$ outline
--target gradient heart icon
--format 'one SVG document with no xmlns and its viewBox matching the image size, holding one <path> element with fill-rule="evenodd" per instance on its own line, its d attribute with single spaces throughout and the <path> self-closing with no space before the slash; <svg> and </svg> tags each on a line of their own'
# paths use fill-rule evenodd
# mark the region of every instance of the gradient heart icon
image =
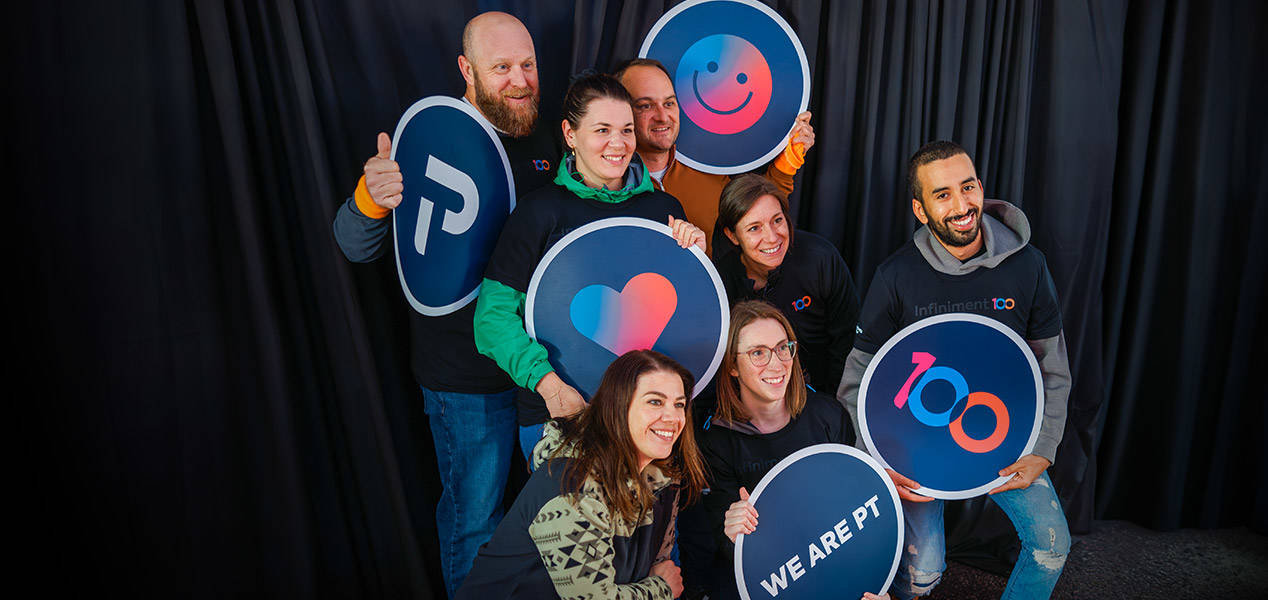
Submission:
<svg viewBox="0 0 1268 600">
<path fill-rule="evenodd" d="M 584 287 L 574 297 L 570 306 L 571 321 L 578 332 L 618 356 L 632 350 L 649 349 L 653 347 L 675 312 L 677 304 L 676 290 L 668 279 L 658 273 L 648 272 L 633 276 L 620 292 L 601 284 Z"/>
</svg>

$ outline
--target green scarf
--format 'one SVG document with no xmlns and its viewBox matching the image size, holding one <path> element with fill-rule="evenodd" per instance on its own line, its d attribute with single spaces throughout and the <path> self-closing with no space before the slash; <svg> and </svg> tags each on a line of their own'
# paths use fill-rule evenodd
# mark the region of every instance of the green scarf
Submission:
<svg viewBox="0 0 1268 600">
<path fill-rule="evenodd" d="M 607 203 L 619 203 L 639 194 L 653 191 L 654 187 L 649 173 L 636 153 L 633 155 L 625 176 L 625 184 L 620 190 L 609 190 L 605 188 L 591 188 L 584 183 L 583 177 L 575 168 L 575 154 L 568 152 L 564 156 L 554 182 L 581 198 L 594 199 Z"/>
</svg>

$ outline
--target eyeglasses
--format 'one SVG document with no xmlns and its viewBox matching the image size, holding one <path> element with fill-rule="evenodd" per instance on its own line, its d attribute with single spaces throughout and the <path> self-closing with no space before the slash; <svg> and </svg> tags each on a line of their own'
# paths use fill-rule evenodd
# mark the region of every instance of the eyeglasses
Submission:
<svg viewBox="0 0 1268 600">
<path fill-rule="evenodd" d="M 741 352 L 737 352 L 737 354 L 746 354 L 754 367 L 764 367 L 770 362 L 772 354 L 782 361 L 791 361 L 796 354 L 797 346 L 797 341 L 789 341 L 772 347 L 757 346 L 747 351 Z"/>
</svg>

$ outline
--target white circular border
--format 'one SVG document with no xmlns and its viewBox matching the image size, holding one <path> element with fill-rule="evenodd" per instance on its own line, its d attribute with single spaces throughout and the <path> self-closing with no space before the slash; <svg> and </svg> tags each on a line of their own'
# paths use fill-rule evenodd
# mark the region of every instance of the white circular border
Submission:
<svg viewBox="0 0 1268 600">
<path fill-rule="evenodd" d="M 893 469 L 880 455 L 874 444 L 867 424 L 865 408 L 868 388 L 875 369 L 891 348 L 915 331 L 944 322 L 972 322 L 988 326 L 1002 333 L 1017 345 L 1029 363 L 1035 383 L 1036 401 L 1035 418 L 1031 428 L 1031 435 L 1018 458 L 1031 453 L 1038 436 L 1043 414 L 1044 392 L 1039 369 L 1033 353 L 1018 334 L 997 320 L 971 313 L 949 313 L 926 318 L 907 326 L 891 337 L 874 356 L 866 370 L 859 389 L 857 413 L 862 437 L 870 452 L 885 468 Z M 957 491 L 938 490 L 924 486 L 913 491 L 922 495 L 940 499 L 955 500 L 976 497 L 1008 481 L 1010 477 L 1004 476 L 972 489 Z"/>
<path fill-rule="evenodd" d="M 647 34 L 638 54 L 639 58 L 646 58 L 649 49 L 658 33 L 673 17 L 690 8 L 701 4 L 713 2 L 726 2 L 740 4 L 757 10 L 765 14 L 783 29 L 794 47 L 800 60 L 803 80 L 802 96 L 798 115 L 807 109 L 810 90 L 810 77 L 808 60 L 803 47 L 797 35 L 780 15 L 769 7 L 755 0 L 688 0 L 673 8 L 660 17 Z M 690 167 L 703 172 L 715 174 L 732 175 L 750 171 L 768 162 L 784 149 L 788 141 L 788 136 L 796 125 L 795 120 L 782 137 L 781 142 L 763 156 L 748 163 L 731 167 L 721 167 L 705 164 L 680 153 L 676 153 L 677 160 Z"/>
<path fill-rule="evenodd" d="M 901 500 L 894 484 L 877 460 L 857 448 L 835 443 L 822 443 L 803 448 L 786 457 L 778 463 L 762 478 L 749 497 L 750 504 L 755 503 L 761 493 L 776 476 L 790 465 L 807 456 L 823 453 L 839 453 L 859 458 L 877 474 L 886 487 L 897 509 L 897 541 L 890 571 L 885 583 L 878 594 L 885 594 L 892 583 L 900 561 L 900 555 L 905 535 L 904 517 Z M 743 580 L 743 550 L 744 534 L 738 534 L 735 541 L 734 568 L 737 586 L 742 600 L 751 600 Z"/>
<path fill-rule="evenodd" d="M 508 156 L 495 130 L 485 117 L 469 104 L 460 100 L 446 96 L 431 96 L 419 100 L 409 107 L 398 122 L 392 141 L 391 159 L 395 160 L 400 138 L 409 121 L 418 113 L 430 107 L 441 106 L 458 109 L 468 115 L 488 134 L 499 154 L 506 174 L 509 196 L 508 214 L 515 208 L 516 202 L 515 186 Z M 416 311 L 426 316 L 443 316 L 461 309 L 478 297 L 480 282 L 464 297 L 447 305 L 435 307 L 424 304 L 413 296 L 405 279 L 401 263 L 400 254 L 399 229 L 396 222 L 396 211 L 392 210 L 393 240 L 396 247 L 396 261 L 399 279 L 407 300 Z"/>
<path fill-rule="evenodd" d="M 576 229 L 563 237 L 550 248 L 536 267 L 526 293 L 525 316 L 526 331 L 533 339 L 537 340 L 533 316 L 536 299 L 536 293 L 544 273 L 554 259 L 570 244 L 586 234 L 602 229 L 617 227 L 637 227 L 660 232 L 672 238 L 672 231 L 667 225 L 639 217 L 612 217 L 591 222 Z M 729 308 L 727 295 L 716 270 L 705 253 L 693 244 L 688 249 L 704 267 L 711 279 L 717 293 L 721 318 L 721 332 L 714 356 L 704 375 L 698 379 L 692 393 L 692 398 L 696 397 L 712 378 L 720 364 L 725 348 L 727 335 L 729 328 Z"/>
</svg>

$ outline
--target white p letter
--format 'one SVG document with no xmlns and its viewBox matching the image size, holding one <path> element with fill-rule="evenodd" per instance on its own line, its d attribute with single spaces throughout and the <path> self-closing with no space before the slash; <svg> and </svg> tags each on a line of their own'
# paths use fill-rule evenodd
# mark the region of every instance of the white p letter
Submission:
<svg viewBox="0 0 1268 600">
<path fill-rule="evenodd" d="M 479 208 L 479 196 L 477 187 L 471 177 L 434 156 L 429 155 L 425 176 L 458 193 L 464 201 L 460 211 L 447 210 L 442 223 L 442 230 L 453 235 L 459 235 L 467 231 L 474 224 Z M 414 239 L 416 251 L 421 255 L 425 254 L 426 244 L 435 202 L 421 196 Z"/>
</svg>

